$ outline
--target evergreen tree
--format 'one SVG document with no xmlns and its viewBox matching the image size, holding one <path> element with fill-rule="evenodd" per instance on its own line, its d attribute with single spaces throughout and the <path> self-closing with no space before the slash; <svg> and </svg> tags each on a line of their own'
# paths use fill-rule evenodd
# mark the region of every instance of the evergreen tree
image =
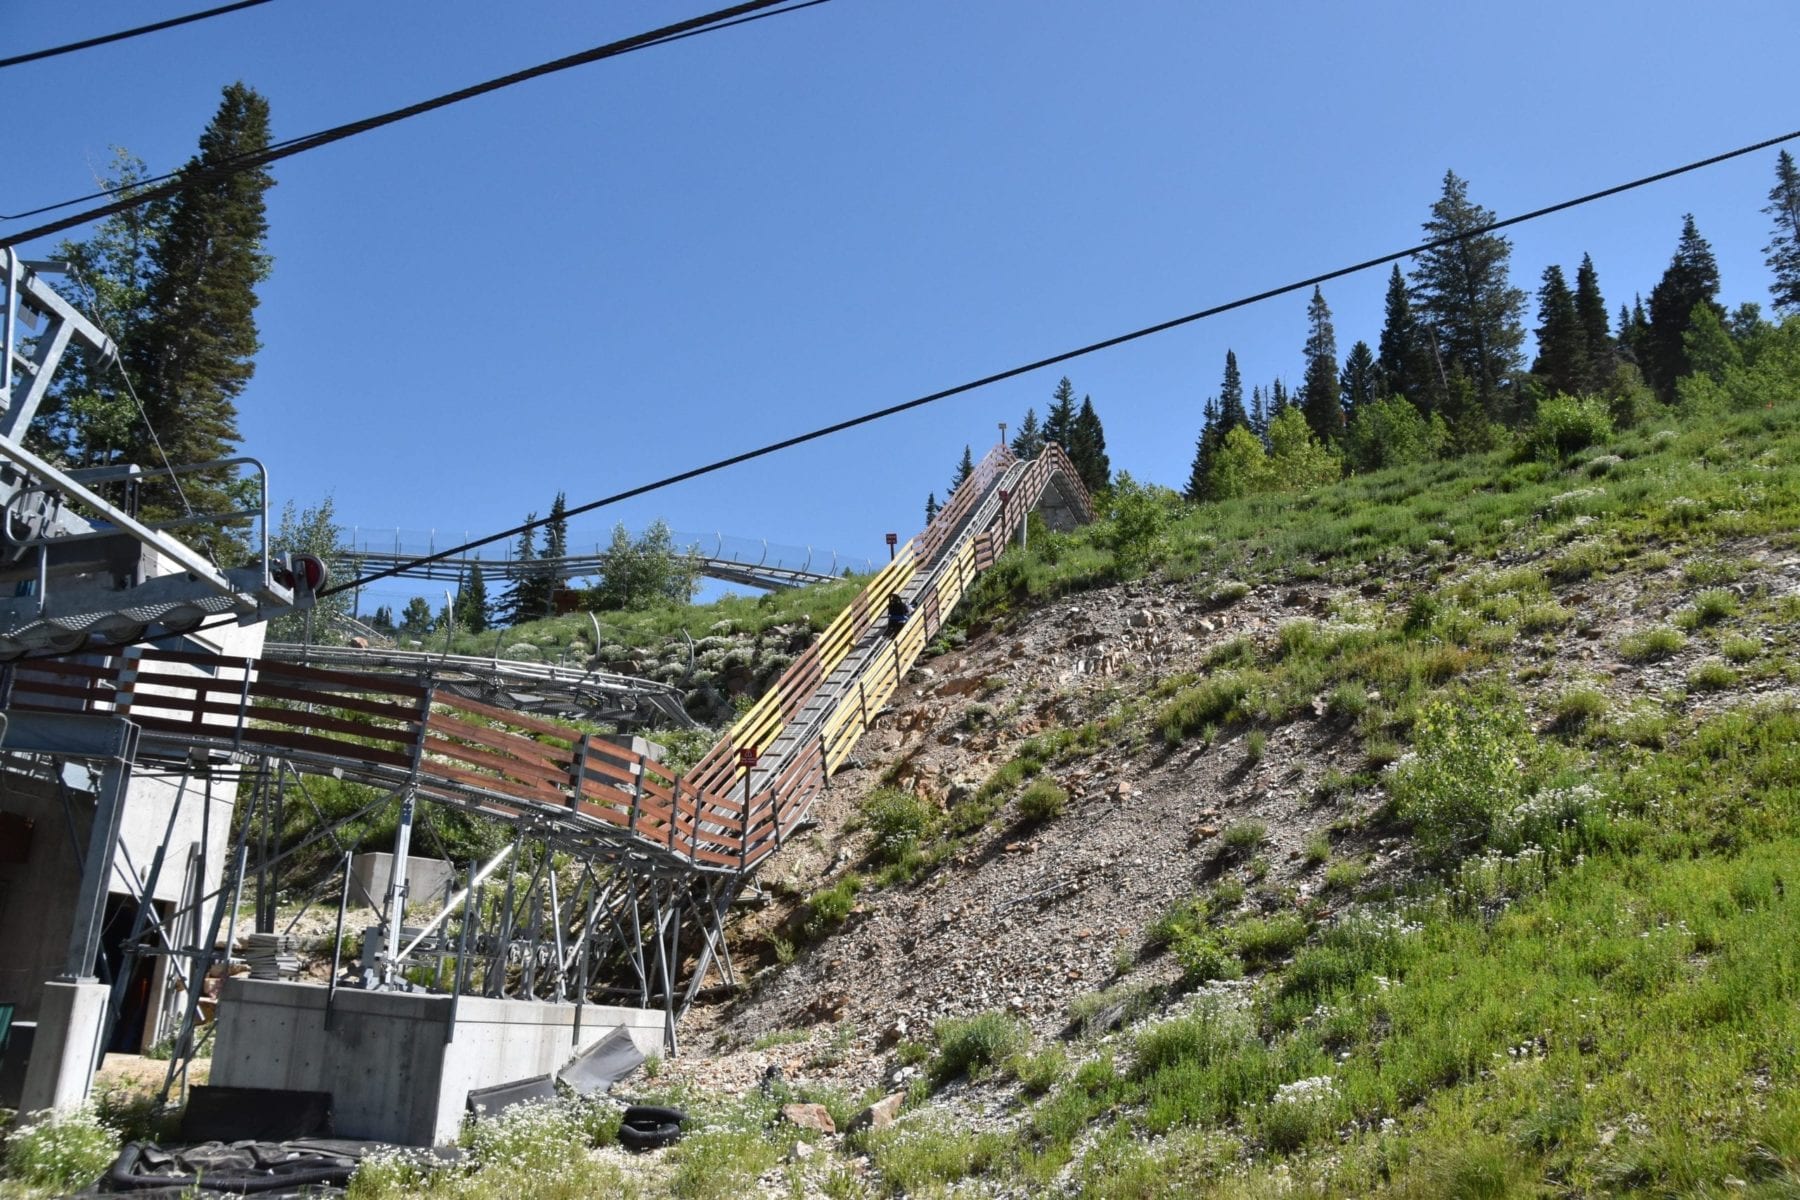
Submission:
<svg viewBox="0 0 1800 1200">
<path fill-rule="evenodd" d="M 1223 430 L 1239 427 L 1250 428 L 1250 419 L 1245 407 L 1241 378 L 1234 351 L 1228 349 L 1225 362 L 1219 401 L 1219 423 Z"/>
<path fill-rule="evenodd" d="M 1307 310 L 1308 334 L 1304 348 L 1305 365 L 1301 406 L 1306 422 L 1322 443 L 1329 444 L 1341 434 L 1343 415 L 1340 398 L 1339 373 L 1335 337 L 1330 311 L 1319 287 L 1316 286 Z"/>
<path fill-rule="evenodd" d="M 1773 274 L 1771 291 L 1774 307 L 1778 313 L 1800 312 L 1800 173 L 1791 154 L 1785 149 L 1778 154 L 1776 183 L 1769 193 L 1770 204 L 1762 210 L 1774 218 L 1774 229 L 1771 242 L 1763 248 L 1768 256 L 1766 262 Z"/>
<path fill-rule="evenodd" d="M 416 637 L 429 632 L 433 623 L 433 616 L 429 602 L 423 596 L 415 596 L 409 600 L 402 613 L 400 627 L 401 631 Z"/>
<path fill-rule="evenodd" d="M 542 558 L 558 560 L 568 557 L 567 511 L 566 496 L 563 491 L 558 491 L 549 510 L 545 527 L 545 542 Z"/>
<path fill-rule="evenodd" d="M 1252 400 L 1250 416 L 1250 428 L 1266 445 L 1268 437 L 1269 415 L 1262 388 L 1256 385 L 1252 390 Z"/>
<path fill-rule="evenodd" d="M 1072 384 L 1068 377 L 1064 376 L 1060 380 L 1053 394 L 1052 402 L 1043 426 L 1043 437 L 1046 442 L 1058 444 L 1067 452 L 1072 443 L 1076 409 Z"/>
<path fill-rule="evenodd" d="M 1622 360 L 1633 364 L 1646 371 L 1649 358 L 1649 324 L 1641 295 L 1635 297 L 1631 307 L 1621 306 L 1617 338 L 1618 351 Z"/>
<path fill-rule="evenodd" d="M 1399 264 L 1394 264 L 1386 294 L 1384 323 L 1378 342 L 1378 363 L 1386 394 L 1404 396 L 1420 408 L 1428 407 L 1435 392 L 1431 384 L 1434 374 L 1429 364 L 1429 354 Z"/>
<path fill-rule="evenodd" d="M 538 556 L 536 549 L 536 512 L 531 512 L 526 519 L 528 527 L 520 535 L 515 554 L 516 564 L 507 587 L 503 592 L 497 605 L 496 620 L 501 624 L 510 626 L 534 619 L 538 614 L 533 604 L 532 571 Z"/>
<path fill-rule="evenodd" d="M 1617 365 L 1617 356 L 1610 332 L 1606 307 L 1590 255 L 1584 254 L 1578 270 L 1574 301 L 1577 320 L 1582 332 L 1586 360 L 1582 386 L 1584 392 L 1599 392 L 1613 379 Z"/>
<path fill-rule="evenodd" d="M 149 256 L 150 272 L 145 295 L 147 316 L 124 349 L 125 362 L 145 405 L 149 428 L 138 422 L 126 451 L 131 460 L 146 466 L 190 463 L 228 457 L 235 452 L 238 436 L 236 400 L 253 374 L 258 338 L 255 321 L 256 285 L 268 277 L 271 261 L 262 249 L 267 227 L 263 196 L 274 180 L 263 168 L 217 174 L 218 164 L 264 149 L 269 143 L 268 101 L 241 82 L 226 87 L 217 113 L 201 137 L 199 152 L 180 172 L 189 185 L 171 198 L 161 236 Z M 225 470 L 182 477 L 181 490 L 197 512 L 230 510 L 232 472 Z M 157 480 L 143 490 L 145 512 L 167 516 L 180 511 L 180 499 L 173 487 Z"/>
<path fill-rule="evenodd" d="M 1028 460 L 1035 458 L 1046 440 L 1037 418 L 1034 406 L 1027 411 L 1010 445 L 1012 452 L 1021 459 Z"/>
<path fill-rule="evenodd" d="M 1209 480 L 1218 449 L 1223 439 L 1216 399 L 1209 396 L 1204 405 L 1201 430 L 1196 439 L 1195 453 L 1190 468 L 1190 477 L 1182 493 L 1188 501 L 1198 501 L 1209 498 Z"/>
<path fill-rule="evenodd" d="M 974 474 L 974 466 L 971 447 L 966 444 L 948 489 L 947 496 L 954 496 L 958 488 Z"/>
<path fill-rule="evenodd" d="M 1106 451 L 1103 427 L 1091 403 L 1091 398 L 1085 396 L 1071 430 L 1070 457 L 1087 489 L 1096 493 L 1107 488 L 1111 481 L 1110 461 Z"/>
<path fill-rule="evenodd" d="M 1271 384 L 1268 417 L 1271 423 L 1279 414 L 1293 403 L 1282 379 L 1278 378 Z"/>
<path fill-rule="evenodd" d="M 168 201 L 163 199 L 126 209 L 102 221 L 87 240 L 60 242 L 56 256 L 70 265 L 70 281 L 81 306 L 121 348 L 135 345 L 148 318 L 148 290 L 152 272 L 151 256 L 167 225 Z M 117 464 L 142 420 L 117 368 L 77 341 L 65 357 L 27 435 L 31 449 L 77 468 Z M 123 198 L 138 190 L 148 172 L 141 160 L 117 149 L 111 175 L 103 183 Z M 160 458 L 144 464 L 160 468 Z"/>
<path fill-rule="evenodd" d="M 935 496 L 935 492 L 930 492 L 925 507 L 925 523 L 928 525 L 933 521 L 940 507 Z"/>
<path fill-rule="evenodd" d="M 1537 356 L 1532 365 L 1532 373 L 1541 377 L 1550 391 L 1573 395 L 1581 392 L 1588 375 L 1588 356 L 1585 337 L 1577 311 L 1574 296 L 1568 288 L 1560 265 L 1552 264 L 1544 269 L 1538 300 Z"/>
<path fill-rule="evenodd" d="M 1354 422 L 1357 413 L 1384 394 L 1381 372 L 1373 352 L 1365 341 L 1358 340 L 1347 357 L 1339 381 L 1340 401 L 1345 427 Z"/>
<path fill-rule="evenodd" d="M 378 606 L 368 621 L 370 627 L 382 632 L 391 633 L 395 631 L 394 617 L 392 608 L 388 606 Z"/>
<path fill-rule="evenodd" d="M 1715 300 L 1720 284 L 1717 265 L 1708 242 L 1700 235 L 1692 214 L 1685 214 L 1679 243 L 1669 267 L 1650 295 L 1647 344 L 1648 354 L 1647 380 L 1665 402 L 1674 400 L 1676 380 L 1691 372 L 1684 341 L 1695 307 L 1705 305 L 1722 318 L 1724 310 Z"/>
<path fill-rule="evenodd" d="M 1447 171 L 1441 198 L 1432 205 L 1432 218 L 1423 225 L 1428 240 L 1445 242 L 1419 254 L 1412 278 L 1425 322 L 1436 337 L 1445 368 L 1458 365 L 1474 387 L 1474 395 L 1488 418 L 1499 416 L 1502 408 L 1502 388 L 1519 368 L 1524 334 L 1521 320 L 1526 294 L 1510 286 L 1508 273 L 1511 245 L 1505 237 L 1476 231 L 1494 222 L 1494 213 L 1468 200 L 1466 181 Z"/>
<path fill-rule="evenodd" d="M 491 625 L 491 611 L 484 578 L 479 561 L 471 564 L 469 573 L 464 583 L 458 588 L 452 610 L 457 626 L 471 633 L 485 632 Z"/>
</svg>

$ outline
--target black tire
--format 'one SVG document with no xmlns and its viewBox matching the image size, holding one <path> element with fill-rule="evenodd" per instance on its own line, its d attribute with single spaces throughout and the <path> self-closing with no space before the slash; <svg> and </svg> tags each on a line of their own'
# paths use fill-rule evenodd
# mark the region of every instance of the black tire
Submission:
<svg viewBox="0 0 1800 1200">
<path fill-rule="evenodd" d="M 624 1109 L 622 1120 L 625 1125 L 646 1126 L 668 1124 L 683 1125 L 688 1119 L 684 1111 L 676 1108 L 650 1105 L 632 1104 Z"/>
<path fill-rule="evenodd" d="M 619 1143 L 626 1149 L 638 1152 L 661 1148 L 674 1144 L 681 1136 L 681 1125 L 675 1121 L 656 1124 L 632 1125 L 621 1125 L 618 1135 Z"/>
</svg>

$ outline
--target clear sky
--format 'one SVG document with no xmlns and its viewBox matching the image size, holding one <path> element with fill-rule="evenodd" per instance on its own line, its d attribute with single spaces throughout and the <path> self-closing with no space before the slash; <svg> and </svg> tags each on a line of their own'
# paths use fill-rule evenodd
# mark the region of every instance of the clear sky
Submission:
<svg viewBox="0 0 1800 1200">
<path fill-rule="evenodd" d="M 285 161 L 268 200 L 274 273 L 262 292 L 259 369 L 240 406 L 245 449 L 270 463 L 277 497 L 311 505 L 330 493 L 346 525 L 452 536 L 511 525 L 563 488 L 573 504 L 829 421 L 1416 242 L 1447 168 L 1469 180 L 1471 198 L 1505 216 L 1800 127 L 1793 86 L 1800 4 L 1764 3 L 1202 4 L 1172 0 L 835 0 L 815 9 L 573 70 Z M 88 191 L 118 144 L 162 171 L 185 161 L 226 83 L 242 78 L 270 99 L 277 139 L 314 131 L 724 5 L 717 3 L 281 0 L 211 21 L 0 72 L 8 113 L 0 210 L 13 212 Z M 1299 379 L 1306 296 L 1295 295 L 984 390 L 574 521 L 576 541 L 662 516 L 675 526 L 881 556 L 884 531 L 916 532 L 926 492 L 943 490 L 965 442 L 981 449 L 1068 374 L 1102 415 L 1114 469 L 1179 488 L 1228 347 L 1250 383 Z M 1654 286 L 1690 210 L 1720 259 L 1725 302 L 1766 301 L 1772 151 L 1513 230 L 1513 283 L 1534 292 L 1543 267 L 1592 255 L 1611 309 Z M 0 56 L 205 8 L 206 0 L 91 0 L 80 5 L 13 5 L 0 21 Z M 1327 286 L 1341 352 L 1379 335 L 1385 269 Z"/>
</svg>

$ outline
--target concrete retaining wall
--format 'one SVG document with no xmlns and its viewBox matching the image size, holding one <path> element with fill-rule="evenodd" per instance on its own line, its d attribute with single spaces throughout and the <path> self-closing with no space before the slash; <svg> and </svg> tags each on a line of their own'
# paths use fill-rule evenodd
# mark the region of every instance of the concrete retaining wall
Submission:
<svg viewBox="0 0 1800 1200">
<path fill-rule="evenodd" d="M 581 1007 L 578 1031 L 576 1005 L 461 997 L 452 1038 L 448 1040 L 451 997 L 338 988 L 328 1031 L 325 1027 L 327 988 L 313 984 L 236 978 L 224 984 L 210 1081 L 215 1085 L 328 1091 L 334 1095 L 335 1131 L 341 1136 L 417 1145 L 443 1144 L 457 1137 L 470 1090 L 556 1071 L 616 1027 L 624 1026 L 646 1055 L 662 1051 L 665 1014 L 657 1010 L 588 1005 Z"/>
</svg>

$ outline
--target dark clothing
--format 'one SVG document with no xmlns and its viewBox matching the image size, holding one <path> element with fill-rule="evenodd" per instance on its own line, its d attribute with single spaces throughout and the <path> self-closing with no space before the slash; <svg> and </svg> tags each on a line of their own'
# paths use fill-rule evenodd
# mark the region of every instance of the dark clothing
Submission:
<svg viewBox="0 0 1800 1200">
<path fill-rule="evenodd" d="M 887 604 L 887 630 L 890 636 L 898 636 L 911 614 L 909 604 L 897 593 L 889 597 Z"/>
</svg>

